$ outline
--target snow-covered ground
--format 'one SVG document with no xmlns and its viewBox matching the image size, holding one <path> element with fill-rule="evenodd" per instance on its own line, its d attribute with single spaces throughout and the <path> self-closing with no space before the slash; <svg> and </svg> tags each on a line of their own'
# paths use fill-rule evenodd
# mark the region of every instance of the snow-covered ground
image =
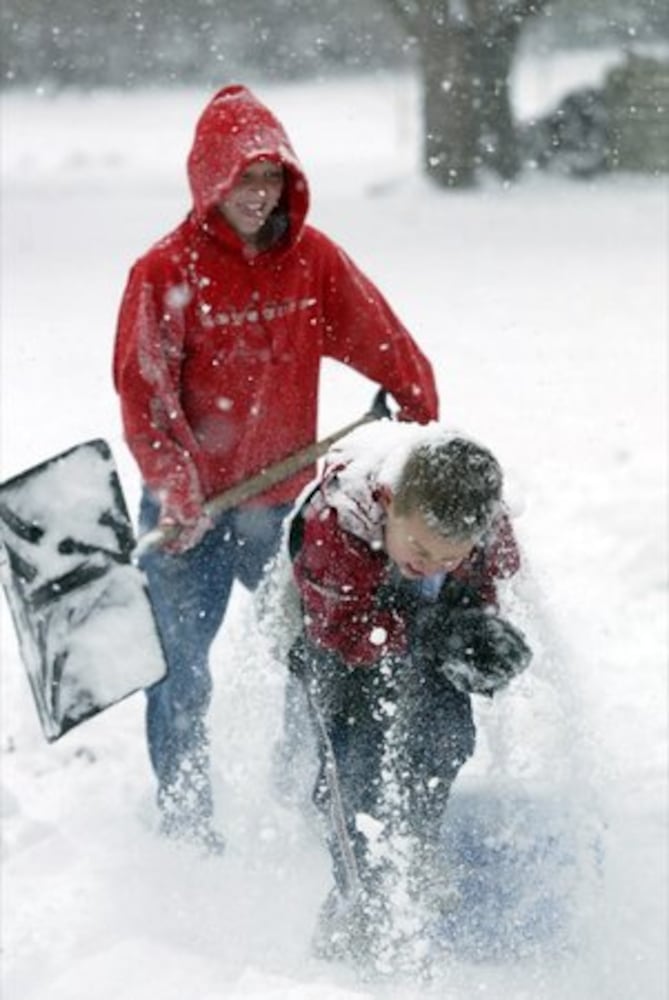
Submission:
<svg viewBox="0 0 669 1000">
<path fill-rule="evenodd" d="M 362 983 L 350 971 L 309 958 L 309 939 L 318 906 L 328 887 L 328 862 L 310 825 L 275 801 L 268 786 L 269 755 L 279 725 L 282 673 L 253 638 L 253 607 L 239 591 L 215 650 L 216 693 L 211 715 L 220 817 L 230 845 L 224 860 L 204 860 L 161 843 L 152 834 L 152 786 L 143 737 L 143 698 L 138 694 L 50 746 L 42 738 L 3 601 L 2 617 L 3 997 L 7 1000 L 367 1000 L 373 997 L 514 1000 L 657 1000 L 666 996 L 666 478 L 667 180 L 620 176 L 584 183 L 532 176 L 508 190 L 489 180 L 478 192 L 455 194 L 430 190 L 417 173 L 417 87 L 408 78 L 384 78 L 256 88 L 285 121 L 312 180 L 314 222 L 339 240 L 385 291 L 436 365 L 445 419 L 493 446 L 508 469 L 518 531 L 532 567 L 545 650 L 533 669 L 507 694 L 479 710 L 480 749 L 460 781 L 538 790 L 566 811 L 578 846 L 579 884 L 573 891 L 575 944 L 568 952 L 545 949 L 524 959 L 471 962 L 456 954 L 442 965 L 433 986 Z M 137 473 L 122 441 L 109 372 L 116 310 L 128 267 L 137 255 L 178 221 L 187 206 L 184 160 L 195 118 L 209 94 L 193 90 L 134 94 L 4 95 L 2 115 L 2 480 L 80 441 L 104 435 L 114 447 L 131 508 L 137 501 Z M 345 369 L 329 364 L 324 371 L 321 430 L 330 431 L 363 411 L 372 387 Z M 518 105 L 532 112 L 557 96 L 558 68 L 527 67 L 516 79 Z"/>
</svg>

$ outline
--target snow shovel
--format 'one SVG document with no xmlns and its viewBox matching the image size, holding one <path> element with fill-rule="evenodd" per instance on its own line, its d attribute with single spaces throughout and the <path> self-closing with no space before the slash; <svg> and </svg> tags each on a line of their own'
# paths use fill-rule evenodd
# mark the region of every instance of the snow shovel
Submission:
<svg viewBox="0 0 669 1000">
<path fill-rule="evenodd" d="M 44 735 L 50 743 L 80 723 L 137 690 L 152 685 L 165 674 L 165 664 L 143 576 L 132 562 L 135 540 L 111 451 L 105 440 L 93 440 L 77 446 L 0 485 L 0 574 Z"/>
<path fill-rule="evenodd" d="M 162 532 L 150 532 L 137 545 L 111 449 L 106 441 L 99 439 L 78 445 L 0 484 L 0 574 L 43 732 L 48 742 L 55 741 L 70 729 L 130 695 L 159 681 L 167 670 L 143 574 L 137 565 L 138 554 L 166 538 Z M 252 498 L 322 456 L 333 443 L 364 424 L 388 415 L 383 389 L 379 391 L 369 412 L 340 430 L 290 456 L 209 501 L 206 511 L 213 515 Z"/>
</svg>

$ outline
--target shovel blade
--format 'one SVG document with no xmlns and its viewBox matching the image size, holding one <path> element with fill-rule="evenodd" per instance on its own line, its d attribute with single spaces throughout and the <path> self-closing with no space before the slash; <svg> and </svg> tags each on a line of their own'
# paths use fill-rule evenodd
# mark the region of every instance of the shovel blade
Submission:
<svg viewBox="0 0 669 1000">
<path fill-rule="evenodd" d="M 50 742 L 134 692 L 158 682 L 167 670 L 143 574 L 132 561 L 135 539 L 111 449 L 103 439 L 85 442 L 28 470 L 0 485 L 0 575 L 44 735 Z"/>
</svg>

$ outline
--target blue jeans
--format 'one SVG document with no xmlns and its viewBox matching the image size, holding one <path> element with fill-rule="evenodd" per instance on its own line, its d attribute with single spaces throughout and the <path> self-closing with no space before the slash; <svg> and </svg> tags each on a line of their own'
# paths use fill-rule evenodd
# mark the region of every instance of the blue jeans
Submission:
<svg viewBox="0 0 669 1000">
<path fill-rule="evenodd" d="M 328 778 L 328 753 L 325 735 L 332 749 L 343 817 L 362 883 L 369 885 L 375 877 L 366 837 L 356 828 L 359 814 L 374 816 L 383 826 L 388 837 L 394 829 L 409 837 L 412 844 L 426 851 L 437 846 L 450 788 L 463 764 L 474 753 L 475 733 L 470 696 L 457 691 L 447 680 L 414 659 L 388 659 L 381 667 L 349 669 L 333 654 L 317 648 L 303 637 L 295 642 L 290 654 L 291 684 L 299 678 L 308 693 L 308 705 L 318 745 L 320 767 L 314 790 L 314 803 L 328 819 L 331 809 L 332 777 Z M 347 873 L 339 841 L 331 827 L 328 839 L 336 884 L 344 895 L 347 890 Z"/>
<path fill-rule="evenodd" d="M 156 549 L 144 555 L 141 565 L 147 576 L 149 592 L 167 662 L 167 676 L 147 691 L 147 737 L 151 762 L 158 781 L 158 798 L 165 833 L 176 836 L 197 836 L 210 828 L 213 812 L 208 735 L 205 718 L 211 700 L 212 686 L 209 664 L 209 649 L 223 621 L 234 580 L 238 580 L 251 591 L 260 583 L 265 565 L 278 550 L 284 520 L 292 508 L 288 505 L 226 510 L 196 547 L 176 556 Z M 140 532 L 146 532 L 156 525 L 160 508 L 152 496 L 144 492 L 140 508 Z"/>
</svg>

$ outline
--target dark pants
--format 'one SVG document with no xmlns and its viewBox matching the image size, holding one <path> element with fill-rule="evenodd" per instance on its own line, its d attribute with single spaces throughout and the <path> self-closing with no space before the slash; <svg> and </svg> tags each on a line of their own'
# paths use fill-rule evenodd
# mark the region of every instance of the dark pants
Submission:
<svg viewBox="0 0 669 1000">
<path fill-rule="evenodd" d="M 235 579 L 251 590 L 256 589 L 266 564 L 278 549 L 283 523 L 291 507 L 283 506 L 236 509 L 223 513 L 198 545 L 178 556 L 155 550 L 146 555 L 141 564 L 147 576 L 151 600 L 165 652 L 168 668 L 166 677 L 148 691 L 147 730 L 150 759 L 158 781 L 158 799 L 166 832 L 178 835 L 196 834 L 210 825 L 213 809 L 209 762 L 209 743 L 205 720 L 213 689 L 208 660 L 210 647 L 221 626 Z M 140 507 L 140 530 L 149 531 L 157 523 L 158 505 L 145 493 Z"/>
<path fill-rule="evenodd" d="M 415 853 L 414 863 L 419 866 L 437 844 L 450 788 L 462 764 L 474 751 L 475 733 L 469 696 L 458 692 L 446 679 L 408 659 L 387 659 L 372 669 L 348 669 L 338 658 L 301 639 L 291 651 L 292 669 L 305 686 L 319 749 L 320 768 L 314 793 L 315 804 L 328 816 L 329 844 L 336 883 L 344 894 L 349 887 L 349 876 L 340 838 L 335 833 L 332 811 L 332 770 L 328 776 L 328 752 L 333 752 L 347 835 L 362 883 L 374 884 L 379 872 L 379 843 L 389 858 L 395 843 Z"/>
</svg>

